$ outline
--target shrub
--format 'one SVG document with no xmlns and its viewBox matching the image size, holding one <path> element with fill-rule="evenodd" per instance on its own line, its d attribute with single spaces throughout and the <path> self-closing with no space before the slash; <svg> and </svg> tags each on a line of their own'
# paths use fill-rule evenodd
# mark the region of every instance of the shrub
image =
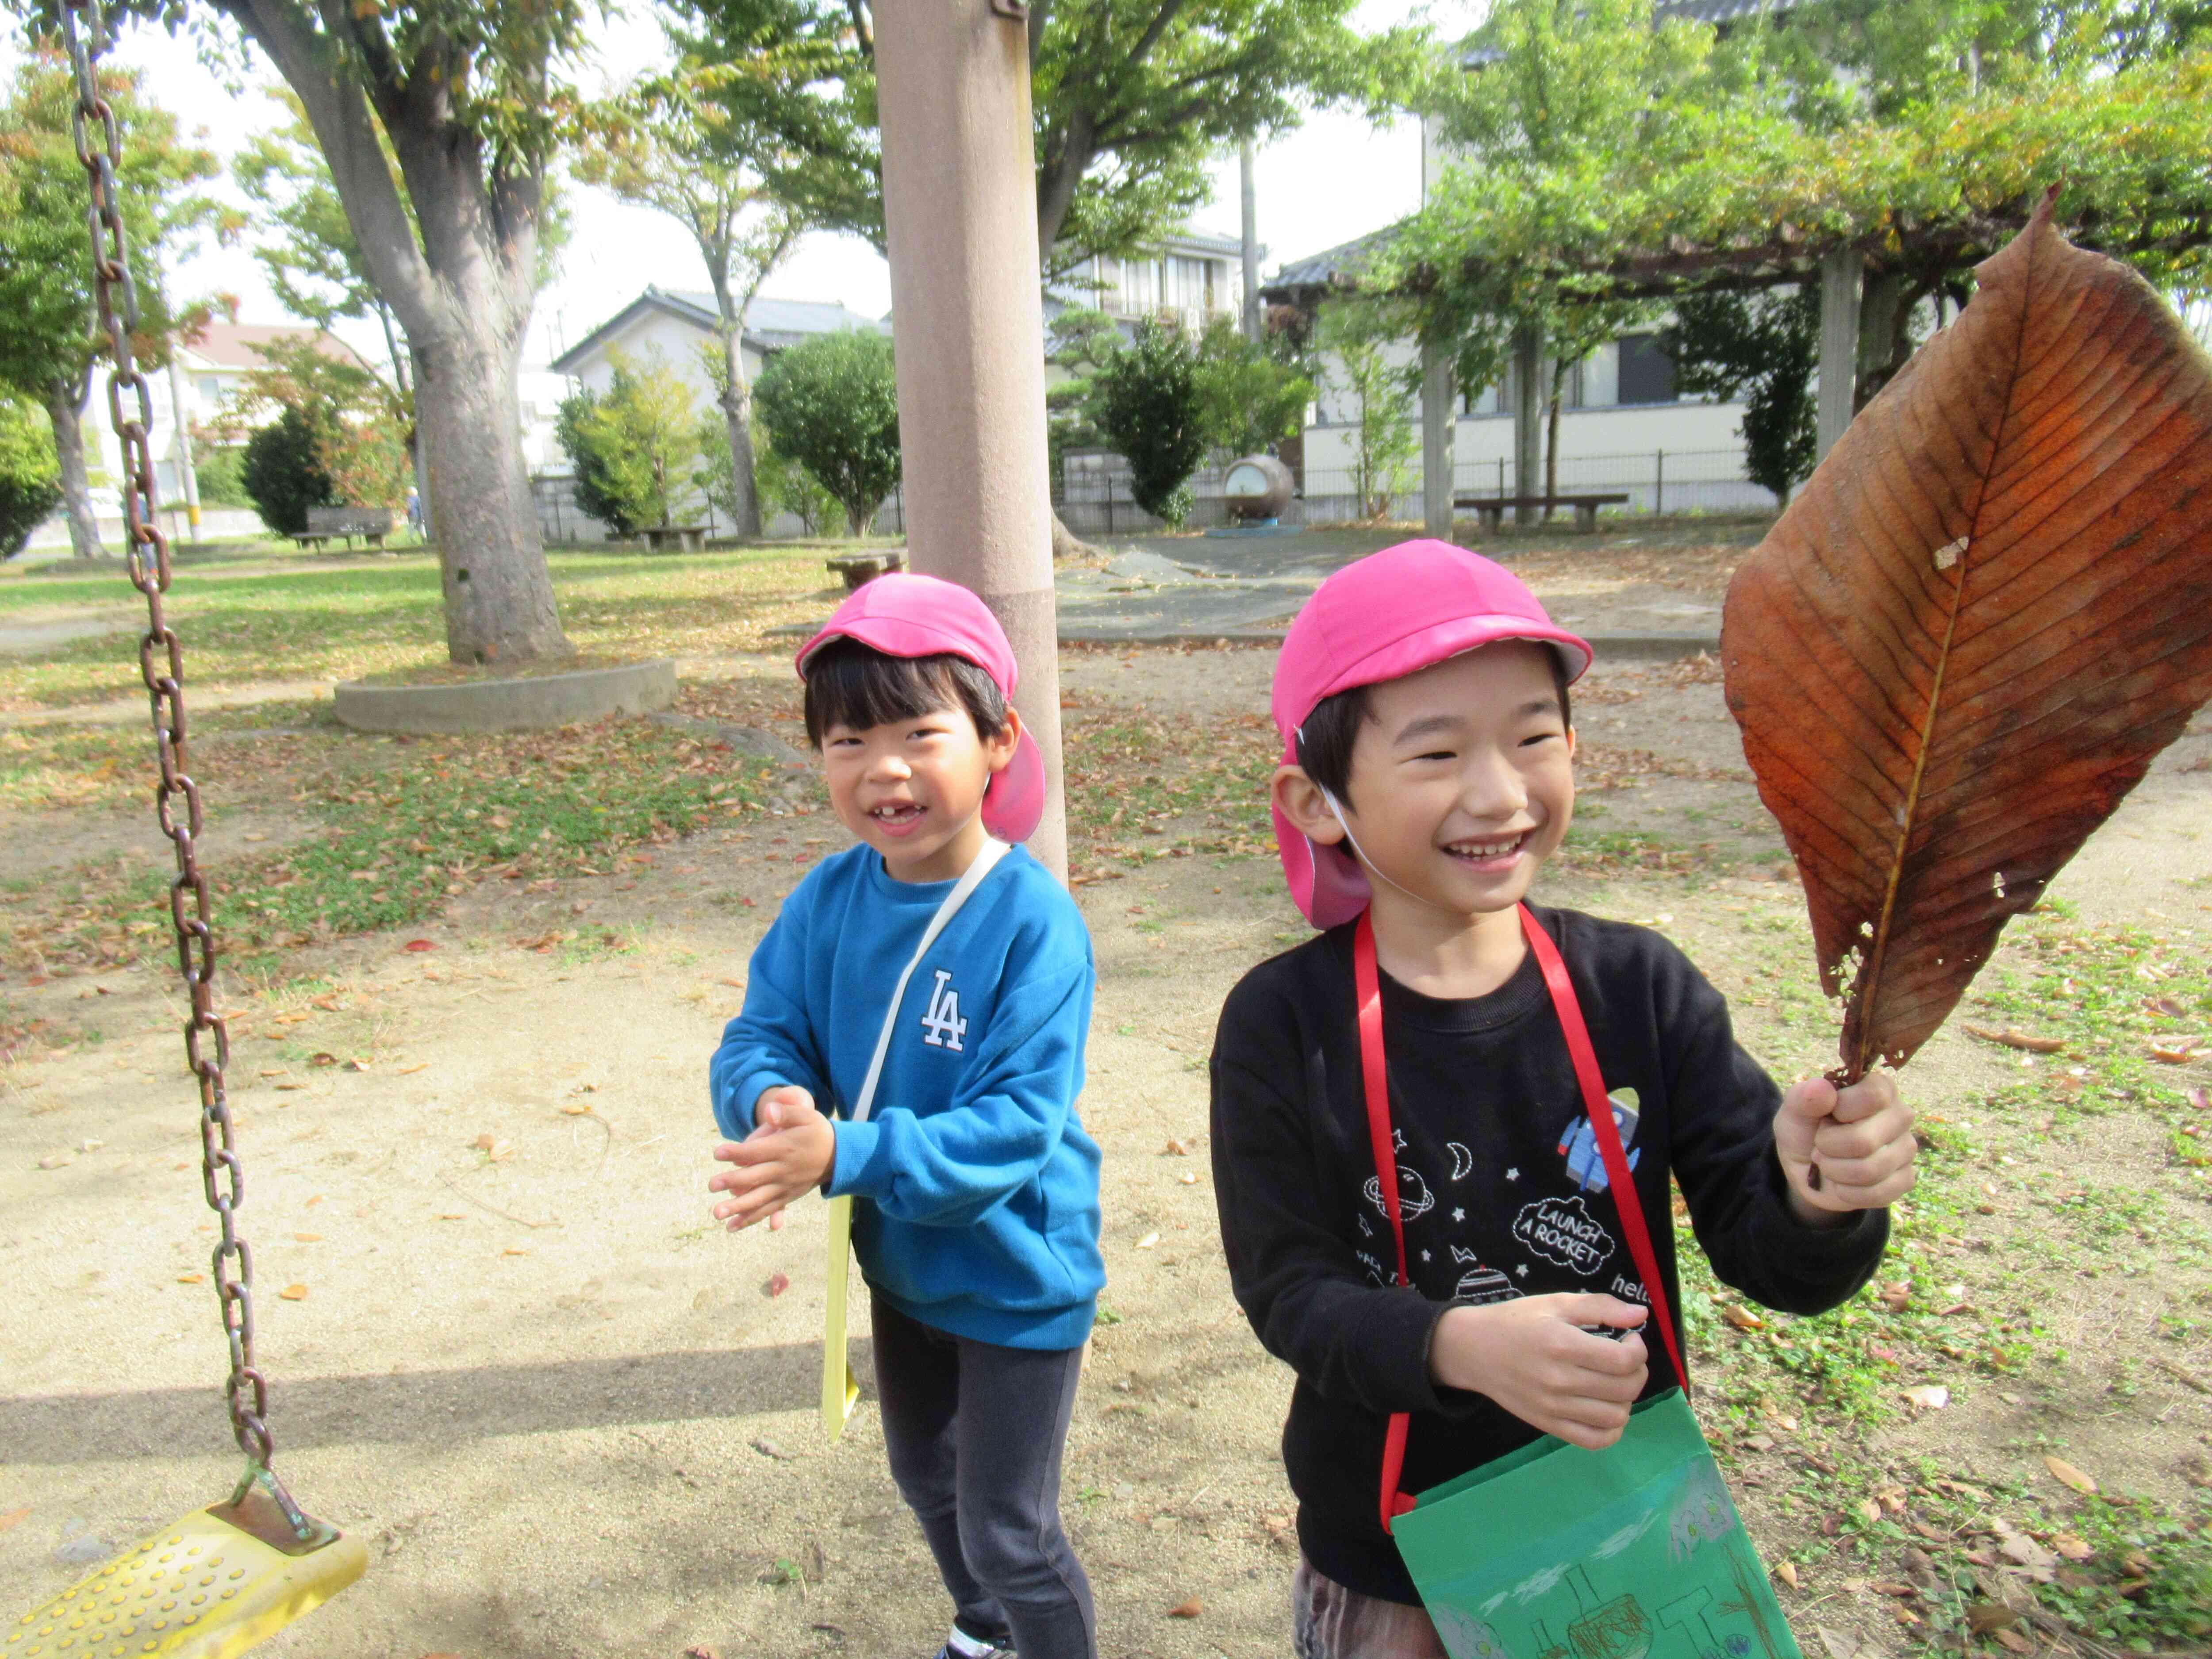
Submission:
<svg viewBox="0 0 2212 1659">
<path fill-rule="evenodd" d="M 558 404 L 556 425 L 556 438 L 571 465 L 575 502 L 581 512 L 602 522 L 611 537 L 623 539 L 633 534 L 637 526 L 625 514 L 597 449 L 586 435 L 597 414 L 600 399 L 587 389 L 580 389 Z"/>
<path fill-rule="evenodd" d="M 55 510 L 62 500 L 55 447 L 51 427 L 44 413 L 27 403 L 0 396 L 0 559 L 12 558 L 22 550 L 33 531 Z"/>
<path fill-rule="evenodd" d="M 690 391 L 655 351 L 641 365 L 618 351 L 611 352 L 611 384 L 574 426 L 574 436 L 594 459 L 595 487 L 631 526 L 666 526 L 689 517 L 696 501 L 696 472 L 702 459 L 702 435 Z"/>
<path fill-rule="evenodd" d="M 820 336 L 779 352 L 765 369 L 756 389 L 756 404 L 774 451 L 798 464 L 843 506 L 849 533 L 858 536 L 901 477 L 896 386 L 892 342 L 882 334 L 855 330 Z"/>
<path fill-rule="evenodd" d="M 1180 526 L 1194 504 L 1187 481 L 1203 459 L 1208 444 L 1201 423 L 1194 349 L 1179 328 L 1149 319 L 1139 324 L 1133 343 L 1113 356 L 1095 375 L 1092 408 L 1095 422 L 1106 441 L 1131 465 L 1133 493 L 1139 507 L 1173 526 Z"/>
<path fill-rule="evenodd" d="M 196 437 L 194 471 L 200 501 L 204 506 L 236 508 L 251 507 L 254 504 L 244 484 L 242 471 L 245 453 L 243 445 L 214 447 Z"/>
<path fill-rule="evenodd" d="M 286 408 L 275 421 L 252 433 L 244 447 L 240 483 L 267 527 L 281 534 L 299 535 L 307 529 L 307 509 L 340 505 L 321 460 L 317 435 L 309 419 L 296 408 Z"/>
</svg>

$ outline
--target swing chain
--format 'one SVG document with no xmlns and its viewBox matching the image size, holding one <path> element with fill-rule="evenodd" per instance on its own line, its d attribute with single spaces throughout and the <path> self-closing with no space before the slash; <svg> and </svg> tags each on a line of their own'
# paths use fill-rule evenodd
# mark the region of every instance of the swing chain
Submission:
<svg viewBox="0 0 2212 1659">
<path fill-rule="evenodd" d="M 204 817 L 198 786 L 190 772 L 180 640 L 166 621 L 163 599 L 172 580 L 170 547 L 157 522 L 151 387 L 134 357 L 141 314 L 120 203 L 121 133 L 115 110 L 100 94 L 94 61 L 110 42 L 99 0 L 66 0 L 59 13 L 77 91 L 71 126 L 78 159 L 87 172 L 90 194 L 87 222 L 92 246 L 99 325 L 112 351 L 107 394 L 111 422 L 122 447 L 130 580 L 147 599 L 149 623 L 138 652 L 142 678 L 149 691 L 160 773 L 155 795 L 159 825 L 174 847 L 177 872 L 168 894 L 179 968 L 191 1010 L 183 1030 L 189 1067 L 199 1084 L 204 1195 L 222 1224 L 211 1265 L 231 1363 L 226 1391 L 234 1437 L 254 1468 L 266 1471 L 274 1448 L 267 1425 L 267 1382 L 255 1364 L 252 1255 L 234 1219 L 246 1190 L 226 1092 L 228 1035 L 213 1000 L 216 961 L 209 884 L 196 856 Z"/>
</svg>

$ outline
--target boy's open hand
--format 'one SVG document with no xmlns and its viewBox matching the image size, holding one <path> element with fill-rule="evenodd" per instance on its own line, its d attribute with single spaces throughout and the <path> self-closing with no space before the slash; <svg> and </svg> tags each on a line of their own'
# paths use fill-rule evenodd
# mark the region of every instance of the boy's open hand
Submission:
<svg viewBox="0 0 2212 1659">
<path fill-rule="evenodd" d="M 809 1091 L 790 1085 L 764 1091 L 755 1103 L 755 1128 L 744 1142 L 718 1145 L 713 1155 L 716 1160 L 736 1166 L 709 1177 L 709 1190 L 732 1194 L 713 1206 L 712 1214 L 734 1231 L 770 1217 L 772 1228 L 781 1226 L 782 1208 L 793 1199 L 821 1186 L 832 1170 L 836 1139 L 830 1123 L 816 1108 Z"/>
<path fill-rule="evenodd" d="M 1595 1450 L 1618 1441 L 1648 1377 L 1647 1355 L 1643 1339 L 1634 1332 L 1648 1316 L 1647 1309 L 1607 1295 L 1586 1293 L 1529 1297 L 1479 1307 L 1453 1306 L 1440 1317 L 1432 1334 L 1429 1373 L 1437 1382 L 1485 1395 L 1522 1421 L 1571 1443 Z M 1616 1340 L 1589 1334 L 1585 1327 L 1616 1328 L 1627 1333 Z"/>
<path fill-rule="evenodd" d="M 1787 1179 L 1791 1210 L 1804 1222 L 1832 1221 L 1855 1212 L 1887 1206 L 1911 1190 L 1916 1181 L 1913 1112 L 1899 1097 L 1892 1074 L 1878 1070 L 1839 1091 L 1824 1078 L 1802 1080 L 1789 1090 L 1773 1122 L 1777 1153 Z"/>
</svg>

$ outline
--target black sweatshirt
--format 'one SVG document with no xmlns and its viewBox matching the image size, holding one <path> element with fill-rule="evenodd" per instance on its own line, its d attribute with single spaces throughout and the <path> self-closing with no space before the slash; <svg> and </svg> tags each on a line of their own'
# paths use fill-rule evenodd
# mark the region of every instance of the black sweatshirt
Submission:
<svg viewBox="0 0 2212 1659">
<path fill-rule="evenodd" d="M 1476 1000 L 1437 1000 L 1381 976 L 1385 1042 L 1411 1288 L 1395 1286 L 1395 1247 L 1377 1185 L 1361 1080 L 1350 925 L 1346 924 L 1256 967 L 1228 997 L 1212 1060 L 1212 1156 L 1222 1232 L 1235 1293 L 1265 1346 L 1298 1373 L 1282 1446 L 1305 1554 L 1320 1571 L 1358 1592 L 1407 1604 L 1419 1599 L 1377 1512 L 1382 1449 L 1389 1413 L 1413 1413 L 1401 1489 L 1416 1494 L 1528 1442 L 1536 1431 L 1483 1395 L 1433 1383 L 1426 1368 L 1433 1327 L 1447 1306 L 1556 1292 L 1595 1291 L 1646 1302 L 1592 1137 L 1563 1034 L 1533 951 L 1504 987 Z M 1791 1216 L 1771 1135 L 1779 1090 L 1734 1040 L 1725 1001 L 1674 945 L 1649 930 L 1540 908 L 1535 914 L 1562 949 L 1617 1113 L 1670 1306 L 1680 1324 L 1668 1178 L 1680 1182 L 1696 1235 L 1719 1278 L 1763 1305 L 1801 1314 L 1826 1310 L 1855 1292 L 1875 1271 L 1887 1237 L 1887 1212 L 1869 1212 L 1834 1228 L 1808 1227 Z M 1656 1324 L 1647 1322 L 1650 1395 L 1675 1384 Z"/>
</svg>

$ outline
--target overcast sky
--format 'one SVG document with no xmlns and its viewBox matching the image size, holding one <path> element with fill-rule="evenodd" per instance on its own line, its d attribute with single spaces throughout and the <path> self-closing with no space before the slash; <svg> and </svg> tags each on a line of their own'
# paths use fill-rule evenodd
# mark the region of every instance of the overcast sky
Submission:
<svg viewBox="0 0 2212 1659">
<path fill-rule="evenodd" d="M 1268 251 L 1262 270 L 1358 236 L 1401 217 L 1419 204 L 1419 127 L 1409 121 L 1377 130 L 1356 117 L 1322 114 L 1258 153 L 1255 168 L 1259 237 Z M 632 299 L 649 283 L 670 289 L 706 289 L 705 270 L 687 234 L 673 221 L 580 185 L 569 192 L 574 230 L 557 276 L 539 295 L 526 360 L 540 365 Z M 284 112 L 264 93 L 276 77 L 257 58 L 242 94 L 202 64 L 192 45 L 143 25 L 126 34 L 115 56 L 147 71 L 153 94 L 227 161 L 252 134 L 280 124 Z M 781 297 L 837 301 L 872 317 L 890 308 L 888 267 L 869 246 L 854 237 L 813 234 L 769 283 L 769 292 Z M 243 322 L 278 322 L 285 319 L 246 247 L 210 248 L 178 265 L 174 291 L 180 295 L 235 294 Z M 663 59 L 665 46 L 647 9 L 634 0 L 627 14 L 601 27 L 580 75 L 588 88 L 618 83 Z M 1214 167 L 1215 200 L 1194 217 L 1195 227 L 1233 235 L 1239 232 L 1238 167 L 1232 154 Z M 1367 0 L 1357 14 L 1363 27 L 1379 27 L 1425 9 L 1408 0 Z M 1457 33 L 1469 9 L 1456 0 L 1438 0 L 1438 24 Z M 10 73 L 23 53 L 20 35 L 0 35 L 0 70 Z M 343 330 L 381 359 L 381 342 L 373 330 Z"/>
</svg>

